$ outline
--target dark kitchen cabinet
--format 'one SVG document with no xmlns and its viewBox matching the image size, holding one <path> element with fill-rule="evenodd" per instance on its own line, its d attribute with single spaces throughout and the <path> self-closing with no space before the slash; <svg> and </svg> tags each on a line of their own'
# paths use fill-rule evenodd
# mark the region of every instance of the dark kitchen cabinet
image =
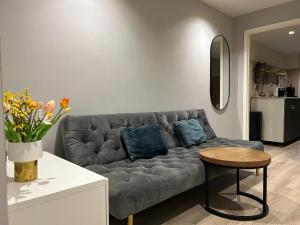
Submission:
<svg viewBox="0 0 300 225">
<path fill-rule="evenodd" d="M 284 142 L 287 142 L 294 139 L 298 138 L 300 135 L 300 99 L 298 98 L 292 99 L 291 97 L 289 100 L 289 98 L 285 100 L 285 109 L 284 114 L 285 112 L 284 119 Z"/>
</svg>

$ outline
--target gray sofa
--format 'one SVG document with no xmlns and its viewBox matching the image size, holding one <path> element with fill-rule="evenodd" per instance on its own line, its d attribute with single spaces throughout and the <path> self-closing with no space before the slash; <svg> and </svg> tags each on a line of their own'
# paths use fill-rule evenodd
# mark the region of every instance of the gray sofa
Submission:
<svg viewBox="0 0 300 225">
<path fill-rule="evenodd" d="M 216 136 L 208 121 L 203 109 L 182 111 L 141 113 L 83 116 L 68 116 L 61 122 L 59 135 L 61 136 L 62 146 L 66 159 L 72 162 L 104 176 L 109 179 L 109 196 L 110 214 L 117 219 L 121 220 L 139 212 L 178 194 L 204 183 L 204 170 L 202 162 L 198 159 L 198 153 L 199 149 L 215 146 L 243 146 L 263 150 L 263 144 L 259 142 L 251 142 L 239 140 L 231 140 L 224 138 L 220 138 Z M 160 155 L 150 159 L 141 159 L 133 162 L 128 159 L 120 135 L 120 130 L 122 127 L 131 126 L 135 127 L 157 123 L 161 125 L 164 137 L 168 145 L 169 150 L 167 155 Z M 181 147 L 173 129 L 173 122 L 180 120 L 187 120 L 193 118 L 198 119 L 204 130 L 208 138 L 207 142 L 189 149 Z"/>
</svg>

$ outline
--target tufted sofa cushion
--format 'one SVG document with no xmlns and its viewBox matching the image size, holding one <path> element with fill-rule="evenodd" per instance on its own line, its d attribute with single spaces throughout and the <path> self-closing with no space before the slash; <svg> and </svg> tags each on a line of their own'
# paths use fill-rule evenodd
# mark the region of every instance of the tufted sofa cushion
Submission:
<svg viewBox="0 0 300 225">
<path fill-rule="evenodd" d="M 167 155 L 160 155 L 150 159 L 140 159 L 133 162 L 129 161 L 128 159 L 104 165 L 96 165 L 85 167 L 88 169 L 109 178 L 109 190 L 110 214 L 119 220 L 124 219 L 129 215 L 134 214 L 140 211 L 156 204 L 175 195 L 185 191 L 202 183 L 204 178 L 203 173 L 203 166 L 197 155 L 198 150 L 176 147 L 169 150 Z"/>
<path fill-rule="evenodd" d="M 72 162 L 81 166 L 85 166 L 99 164 L 105 164 L 124 159 L 126 158 L 126 152 L 121 142 L 120 131 L 122 127 L 139 127 L 145 125 L 159 124 L 163 128 L 162 131 L 168 146 L 168 148 L 177 147 L 181 145 L 174 131 L 174 123 L 182 120 L 197 119 L 202 127 L 208 139 L 210 140 L 216 137 L 216 136 L 208 121 L 204 110 L 174 111 L 150 113 L 139 113 L 117 114 L 100 115 L 78 116 L 67 116 L 61 121 L 60 130 L 62 142 L 65 158 Z"/>
<path fill-rule="evenodd" d="M 199 109 L 201 110 L 193 110 L 179 111 L 157 112 L 155 114 L 157 120 L 160 125 L 164 128 L 164 132 L 169 148 L 182 146 L 174 131 L 174 123 L 178 121 L 194 119 L 198 120 L 206 135 L 208 140 L 215 139 L 216 135 L 214 131 L 211 127 L 209 123 L 206 115 L 204 109 Z"/>
<path fill-rule="evenodd" d="M 222 138 L 218 138 L 218 137 L 201 144 L 200 146 L 201 148 L 214 147 L 226 146 L 231 147 L 242 147 L 251 148 L 259 150 L 264 150 L 264 146 L 262 142 L 256 141 L 249 141 L 234 139 Z M 197 146 L 194 147 L 198 148 Z"/>
<path fill-rule="evenodd" d="M 105 164 L 125 159 L 126 157 L 126 153 L 122 144 L 120 136 L 122 126 L 123 127 L 138 127 L 151 124 L 157 124 L 154 113 L 140 113 L 136 114 L 121 114 L 103 115 L 81 116 L 68 116 L 61 122 L 60 129 L 65 156 L 70 161 L 81 166 L 86 166 L 98 164 Z"/>
</svg>

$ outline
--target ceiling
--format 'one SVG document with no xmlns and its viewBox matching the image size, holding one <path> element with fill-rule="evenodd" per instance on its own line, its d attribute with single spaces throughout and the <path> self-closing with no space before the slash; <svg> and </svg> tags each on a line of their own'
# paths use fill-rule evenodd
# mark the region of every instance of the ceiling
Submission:
<svg viewBox="0 0 300 225">
<path fill-rule="evenodd" d="M 271 7 L 277 5 L 282 4 L 293 1 L 295 0 L 201 0 L 204 2 L 220 11 L 229 16 L 234 17 L 246 14 L 263 9 Z"/>
<path fill-rule="evenodd" d="M 296 25 L 298 26 L 289 27 L 270 31 L 259 33 L 252 36 L 252 40 L 253 40 L 284 55 L 294 54 L 295 53 L 299 53 L 300 51 L 300 25 Z M 292 30 L 295 31 L 295 35 L 289 35 L 288 32 Z"/>
</svg>

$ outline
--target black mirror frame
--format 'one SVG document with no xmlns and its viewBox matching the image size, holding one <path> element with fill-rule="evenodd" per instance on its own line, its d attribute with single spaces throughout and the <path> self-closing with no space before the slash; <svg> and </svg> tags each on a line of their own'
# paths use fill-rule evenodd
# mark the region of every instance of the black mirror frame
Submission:
<svg viewBox="0 0 300 225">
<path fill-rule="evenodd" d="M 231 87 L 230 82 L 231 84 L 231 65 L 230 67 L 231 62 L 230 58 L 231 56 L 230 52 L 230 48 L 227 40 L 224 35 L 219 34 L 221 35 L 216 35 L 213 39 L 211 43 L 210 50 L 210 99 L 211 103 L 216 110 L 221 111 L 225 111 L 227 108 L 229 103 L 230 97 Z M 212 65 L 211 61 L 212 53 L 212 46 L 214 42 L 215 39 L 219 37 L 222 37 L 226 44 L 228 48 L 229 60 L 229 89 L 228 98 L 225 106 L 221 109 L 218 108 L 213 104 L 211 96 L 212 96 L 212 85 L 211 81 L 212 73 Z"/>
</svg>

